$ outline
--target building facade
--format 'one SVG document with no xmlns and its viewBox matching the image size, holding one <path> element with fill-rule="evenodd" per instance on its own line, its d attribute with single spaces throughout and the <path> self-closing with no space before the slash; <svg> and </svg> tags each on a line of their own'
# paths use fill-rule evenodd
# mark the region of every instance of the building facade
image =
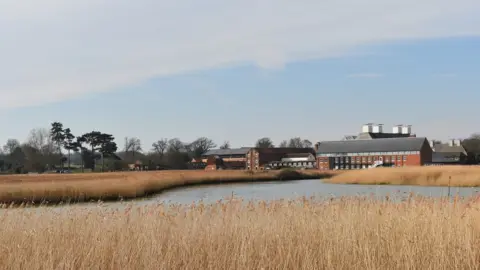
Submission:
<svg viewBox="0 0 480 270">
<path fill-rule="evenodd" d="M 213 149 L 208 151 L 204 153 L 199 161 L 207 166 L 211 166 L 209 167 L 210 171 L 212 167 L 212 160 L 215 160 L 215 166 L 222 169 L 246 169 L 247 161 L 247 155 L 251 148 L 243 147 L 244 148 L 228 149 Z M 208 161 L 210 157 L 215 157 L 214 159 L 210 158 L 210 165 Z"/>
<path fill-rule="evenodd" d="M 268 166 L 269 169 L 296 168 L 297 169 L 316 169 L 316 158 L 314 154 L 310 153 L 295 153 L 293 154 L 287 154 L 279 161 L 273 161 L 264 166 L 264 167 Z"/>
<path fill-rule="evenodd" d="M 246 157 L 246 170 L 261 170 L 273 162 L 281 161 L 284 157 L 286 159 L 289 154 L 291 157 L 295 154 L 311 154 L 315 158 L 315 150 L 312 148 L 251 148 Z M 316 164 L 313 165 L 316 167 Z"/>
<path fill-rule="evenodd" d="M 430 165 L 460 165 L 468 163 L 468 154 L 466 150 L 459 139 L 454 139 L 446 143 L 439 143 L 434 140 L 431 140 L 430 143 L 433 153 L 432 161 Z"/>
<path fill-rule="evenodd" d="M 330 170 L 335 169 L 339 170 L 352 169 L 360 169 L 367 168 L 375 164 L 389 165 L 397 167 L 406 166 L 421 166 L 432 162 L 432 150 L 427 139 L 423 137 L 401 137 L 399 138 L 388 138 L 369 140 L 355 140 L 327 141 L 316 144 L 316 152 L 318 168 L 322 170 Z"/>
</svg>

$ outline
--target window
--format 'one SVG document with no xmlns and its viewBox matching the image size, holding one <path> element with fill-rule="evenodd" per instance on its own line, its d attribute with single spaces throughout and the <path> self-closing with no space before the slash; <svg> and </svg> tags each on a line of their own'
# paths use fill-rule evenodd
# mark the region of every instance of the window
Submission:
<svg viewBox="0 0 480 270">
<path fill-rule="evenodd" d="M 407 156 L 403 156 L 403 161 L 407 161 Z"/>
<path fill-rule="evenodd" d="M 397 160 L 400 161 L 402 160 L 402 157 L 401 156 L 397 156 Z"/>
</svg>

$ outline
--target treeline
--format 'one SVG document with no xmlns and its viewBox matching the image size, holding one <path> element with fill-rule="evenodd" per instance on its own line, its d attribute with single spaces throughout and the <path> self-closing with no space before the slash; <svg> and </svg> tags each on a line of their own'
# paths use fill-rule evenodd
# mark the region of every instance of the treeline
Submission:
<svg viewBox="0 0 480 270">
<path fill-rule="evenodd" d="M 150 149 L 144 149 L 141 140 L 135 137 L 125 138 L 123 147 L 118 146 L 113 135 L 99 131 L 93 131 L 79 135 L 74 133 L 71 129 L 58 122 L 54 122 L 49 129 L 45 128 L 37 128 L 31 130 L 26 141 L 21 143 L 16 139 L 8 139 L 0 152 L 0 171 L 4 173 L 17 173 L 42 172 L 54 170 L 71 169 L 73 164 L 77 165 L 79 170 L 107 171 L 128 169 L 128 165 L 138 161 L 152 169 L 158 168 L 187 169 L 192 158 L 199 158 L 204 153 L 213 148 L 230 149 L 230 143 L 226 141 L 219 145 L 207 137 L 200 137 L 192 142 L 185 142 L 177 138 L 163 138 L 153 143 Z M 312 147 L 312 142 L 297 137 L 283 141 L 277 147 Z M 273 141 L 267 137 L 258 139 L 254 147 L 266 148 L 275 147 Z"/>
<path fill-rule="evenodd" d="M 125 138 L 123 146 L 118 146 L 113 135 L 99 131 L 93 131 L 79 135 L 74 133 L 71 129 L 58 122 L 54 122 L 49 129 L 45 128 L 39 128 L 31 130 L 26 141 L 21 143 L 16 139 L 8 139 L 4 146 L 0 150 L 0 171 L 4 173 L 16 173 L 41 172 L 66 168 L 78 167 L 79 170 L 107 171 L 128 169 L 128 165 L 138 161 L 152 169 L 158 168 L 183 169 L 189 168 L 189 162 L 194 158 L 199 158 L 204 153 L 213 148 L 230 149 L 230 143 L 226 141 L 219 145 L 207 137 L 200 137 L 192 142 L 185 142 L 177 138 L 163 138 L 153 143 L 148 149 L 144 149 L 141 140 L 135 137 Z M 282 141 L 277 146 L 268 136 L 257 140 L 254 146 L 261 148 L 286 147 L 301 148 L 310 148 L 314 145 L 311 141 L 297 137 Z M 480 134 L 474 134 L 461 142 L 470 155 L 480 162 Z"/>
</svg>

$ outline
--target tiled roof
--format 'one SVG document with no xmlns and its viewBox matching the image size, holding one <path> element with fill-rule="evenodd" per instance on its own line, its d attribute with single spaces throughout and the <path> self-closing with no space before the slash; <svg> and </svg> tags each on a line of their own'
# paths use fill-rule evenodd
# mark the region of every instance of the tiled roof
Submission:
<svg viewBox="0 0 480 270">
<path fill-rule="evenodd" d="M 387 152 L 410 151 L 420 151 L 423 146 L 427 142 L 426 138 L 422 137 L 409 137 L 407 138 L 392 138 L 386 139 L 364 140 L 356 140 L 334 141 L 330 141 L 320 142 L 320 144 L 317 153 L 346 153 L 369 152 Z"/>
<path fill-rule="evenodd" d="M 435 144 L 434 146 L 435 152 L 457 153 L 461 153 L 466 154 L 466 151 L 463 146 L 451 146 L 447 144 Z"/>
</svg>

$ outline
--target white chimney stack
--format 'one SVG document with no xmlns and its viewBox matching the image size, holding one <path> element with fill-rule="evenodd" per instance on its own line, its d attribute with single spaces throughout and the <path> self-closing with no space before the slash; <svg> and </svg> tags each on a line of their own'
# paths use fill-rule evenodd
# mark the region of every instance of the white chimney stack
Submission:
<svg viewBox="0 0 480 270">
<path fill-rule="evenodd" d="M 430 140 L 429 142 L 431 147 L 434 152 L 435 150 L 435 140 Z"/>
<path fill-rule="evenodd" d="M 404 125 L 397 125 L 393 127 L 392 132 L 394 134 L 400 134 L 402 131 L 402 126 Z"/>
<path fill-rule="evenodd" d="M 383 133 L 383 124 L 375 124 L 377 125 L 373 125 L 372 132 L 375 133 Z"/>
<path fill-rule="evenodd" d="M 362 130 L 362 132 L 366 133 L 370 133 L 373 132 L 373 125 L 372 123 L 368 123 L 368 124 L 363 125 Z"/>
<path fill-rule="evenodd" d="M 411 134 L 411 125 L 405 125 L 403 126 L 402 127 L 402 134 Z"/>
</svg>

